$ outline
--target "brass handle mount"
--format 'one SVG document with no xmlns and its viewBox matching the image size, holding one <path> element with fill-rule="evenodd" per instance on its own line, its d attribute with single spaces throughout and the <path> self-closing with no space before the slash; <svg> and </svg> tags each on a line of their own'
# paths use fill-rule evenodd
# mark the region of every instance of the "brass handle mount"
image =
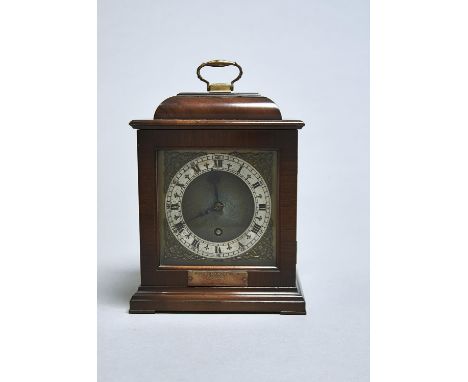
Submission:
<svg viewBox="0 0 468 382">
<path fill-rule="evenodd" d="M 210 92 L 229 92 L 233 91 L 234 85 L 233 87 L 234 82 L 238 81 L 242 76 L 243 72 L 241 66 L 235 62 L 231 61 L 223 60 L 212 60 L 201 64 L 197 69 L 197 76 L 199 79 L 207 84 L 207 90 Z M 211 83 L 202 77 L 200 71 L 205 66 L 215 67 L 219 67 L 234 66 L 238 68 L 239 72 L 238 76 L 233 80 L 229 83 Z"/>
</svg>

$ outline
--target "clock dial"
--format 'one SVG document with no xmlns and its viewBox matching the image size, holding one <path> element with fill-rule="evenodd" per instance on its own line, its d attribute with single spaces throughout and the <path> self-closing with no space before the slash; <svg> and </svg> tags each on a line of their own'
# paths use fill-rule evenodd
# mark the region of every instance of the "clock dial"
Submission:
<svg viewBox="0 0 468 382">
<path fill-rule="evenodd" d="M 207 258 L 228 258 L 240 255 L 252 248 L 260 239 L 267 229 L 271 213 L 271 200 L 267 185 L 258 171 L 246 161 L 232 155 L 226 154 L 214 153 L 197 157 L 184 165 L 175 175 L 170 182 L 165 199 L 165 208 L 167 221 L 172 232 L 178 241 L 191 252 Z"/>
</svg>

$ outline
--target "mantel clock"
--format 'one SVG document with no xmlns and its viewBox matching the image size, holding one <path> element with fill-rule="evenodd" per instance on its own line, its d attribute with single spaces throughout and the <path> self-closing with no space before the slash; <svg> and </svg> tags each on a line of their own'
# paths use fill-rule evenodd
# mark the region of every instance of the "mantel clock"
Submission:
<svg viewBox="0 0 468 382">
<path fill-rule="evenodd" d="M 151 120 L 134 120 L 129 123 L 137 131 L 139 195 L 141 285 L 130 301 L 130 313 L 181 312 L 246 312 L 296 314 L 305 314 L 305 302 L 296 277 L 296 247 L 297 145 L 298 130 L 305 124 L 297 120 L 283 120 L 279 109 L 271 100 L 256 93 L 233 93 L 233 84 L 242 76 L 242 68 L 235 62 L 215 60 L 200 65 L 197 70 L 198 77 L 207 84 L 207 93 L 181 93 L 162 102 Z M 203 66 L 224 67 L 229 65 L 237 67 L 240 74 L 230 83 L 210 83 L 201 76 Z"/>
</svg>

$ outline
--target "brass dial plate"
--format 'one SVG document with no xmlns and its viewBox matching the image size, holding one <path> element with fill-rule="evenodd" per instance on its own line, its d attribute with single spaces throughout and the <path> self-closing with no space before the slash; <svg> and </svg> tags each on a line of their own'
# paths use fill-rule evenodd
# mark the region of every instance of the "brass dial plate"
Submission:
<svg viewBox="0 0 468 382">
<path fill-rule="evenodd" d="M 224 150 L 203 151 L 199 150 L 176 151 L 171 149 L 158 152 L 158 168 L 160 189 L 160 231 L 161 265 L 275 265 L 275 234 L 274 230 L 276 203 L 276 151 L 253 151 L 235 152 Z"/>
</svg>

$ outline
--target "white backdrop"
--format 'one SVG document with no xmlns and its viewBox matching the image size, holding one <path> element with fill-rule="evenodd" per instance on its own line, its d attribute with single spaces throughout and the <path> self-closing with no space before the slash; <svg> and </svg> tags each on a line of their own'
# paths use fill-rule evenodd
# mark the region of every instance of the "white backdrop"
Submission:
<svg viewBox="0 0 468 382">
<path fill-rule="evenodd" d="M 360 0 L 242 1 L 235 2 L 201 1 L 100 0 L 98 6 L 98 282 L 98 348 L 100 381 L 159 381 L 163 382 L 212 380 L 281 382 L 293 378 L 299 381 L 367 381 L 369 377 L 369 27 L 368 2 Z M 195 69 L 202 62 L 216 58 L 234 60 L 243 65 L 244 75 L 235 88 L 240 92 L 258 92 L 274 100 L 279 106 L 285 119 L 302 119 L 307 124 L 299 134 L 298 270 L 306 300 L 308 314 L 304 316 L 256 315 L 128 315 L 128 301 L 139 284 L 139 263 L 136 134 L 128 125 L 129 120 L 151 118 L 157 105 L 166 98 L 182 91 L 205 91 L 204 85 L 196 78 Z M 214 73 L 211 78 L 221 80 L 222 74 Z"/>
</svg>

